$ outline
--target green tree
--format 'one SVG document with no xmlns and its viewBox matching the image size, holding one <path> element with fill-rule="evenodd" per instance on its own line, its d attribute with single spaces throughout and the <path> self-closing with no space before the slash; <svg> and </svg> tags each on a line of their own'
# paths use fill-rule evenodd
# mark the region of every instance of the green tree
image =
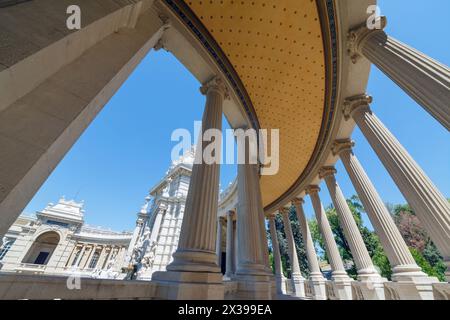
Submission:
<svg viewBox="0 0 450 320">
<path fill-rule="evenodd" d="M 438 250 L 427 234 L 427 233 L 422 224 L 411 208 L 408 204 L 403 204 L 393 206 L 392 214 L 395 222 L 406 243 L 410 249 L 413 256 L 416 262 L 427 275 L 438 277 L 441 281 L 445 281 L 445 273 L 446 267 Z"/>
</svg>

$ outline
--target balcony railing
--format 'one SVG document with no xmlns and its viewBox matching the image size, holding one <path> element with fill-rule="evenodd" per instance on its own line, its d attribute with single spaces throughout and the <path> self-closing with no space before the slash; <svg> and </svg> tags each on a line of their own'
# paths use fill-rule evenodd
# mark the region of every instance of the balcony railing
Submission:
<svg viewBox="0 0 450 320">
<path fill-rule="evenodd" d="M 21 263 L 17 266 L 16 271 L 16 272 L 20 273 L 25 272 L 30 272 L 34 274 L 41 274 L 45 272 L 46 266 L 46 265 L 39 264 L 25 263 Z"/>
</svg>

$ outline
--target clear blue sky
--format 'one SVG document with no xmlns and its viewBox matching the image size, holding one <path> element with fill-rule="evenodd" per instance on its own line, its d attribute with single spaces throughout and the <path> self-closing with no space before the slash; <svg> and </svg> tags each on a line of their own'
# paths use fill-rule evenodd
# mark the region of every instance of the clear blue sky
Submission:
<svg viewBox="0 0 450 320">
<path fill-rule="evenodd" d="M 171 54 L 161 50 L 149 54 L 105 107 L 65 157 L 25 209 L 25 213 L 32 213 L 43 208 L 49 202 L 55 202 L 64 194 L 68 199 L 85 200 L 85 219 L 88 224 L 99 225 L 117 230 L 131 230 L 134 226 L 136 215 L 149 189 L 162 178 L 170 163 L 170 152 L 175 143 L 170 141 L 171 132 L 178 127 L 193 130 L 193 120 L 201 120 L 205 100 L 198 90 L 199 84 Z M 450 197 L 450 141 L 448 132 L 391 81 L 374 67 L 371 72 L 368 91 L 374 98 L 372 109 L 411 154 L 445 196 Z M 387 33 L 445 64 L 450 65 L 450 47 L 448 21 L 447 15 L 450 11 L 450 0 L 400 0 L 394 1 L 384 0 L 379 2 L 382 14 L 388 17 Z M 356 143 L 355 152 L 385 202 L 404 203 L 404 199 L 360 132 L 357 128 L 352 136 Z M 341 163 L 337 163 L 338 181 L 347 197 L 355 193 Z M 223 165 L 221 169 L 221 183 L 224 188 L 237 175 L 235 166 Z M 331 202 L 323 183 L 321 197 L 325 207 Z M 311 217 L 313 212 L 308 198 L 305 210 Z"/>
</svg>

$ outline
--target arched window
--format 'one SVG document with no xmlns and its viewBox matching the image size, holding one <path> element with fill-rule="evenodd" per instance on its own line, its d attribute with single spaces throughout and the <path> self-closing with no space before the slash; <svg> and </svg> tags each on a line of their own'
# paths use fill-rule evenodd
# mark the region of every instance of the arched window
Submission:
<svg viewBox="0 0 450 320">
<path fill-rule="evenodd" d="M 40 235 L 35 241 L 28 252 L 23 262 L 33 264 L 46 265 L 50 259 L 58 244 L 60 240 L 59 234 L 53 231 L 50 231 Z"/>
</svg>

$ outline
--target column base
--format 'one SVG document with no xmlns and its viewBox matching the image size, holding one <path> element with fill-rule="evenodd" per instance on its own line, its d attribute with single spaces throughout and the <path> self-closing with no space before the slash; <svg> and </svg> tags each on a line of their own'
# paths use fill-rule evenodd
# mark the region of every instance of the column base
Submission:
<svg viewBox="0 0 450 320">
<path fill-rule="evenodd" d="M 327 280 L 324 278 L 322 274 L 315 274 L 311 273 L 308 282 L 309 289 L 306 295 L 314 300 L 327 300 L 326 287 Z"/>
<path fill-rule="evenodd" d="M 437 300 L 450 300 L 450 283 L 441 282 L 439 283 L 435 283 L 431 286 L 433 286 L 433 291 L 434 299 Z"/>
<path fill-rule="evenodd" d="M 236 274 L 233 280 L 237 282 L 237 290 L 236 294 L 235 299 L 265 300 L 270 300 L 273 298 L 272 287 L 272 283 L 271 278 L 267 275 L 254 275 Z"/>
<path fill-rule="evenodd" d="M 176 300 L 223 300 L 225 289 L 222 280 L 222 275 L 219 271 L 218 273 L 177 271 L 158 271 L 153 273 L 151 281 L 157 284 L 157 298 L 161 299 Z"/>
<path fill-rule="evenodd" d="M 352 292 L 354 300 L 385 300 L 385 296 L 384 283 L 387 282 L 387 279 L 382 277 L 378 273 L 374 274 L 358 274 L 358 281 L 352 281 Z"/>
<path fill-rule="evenodd" d="M 392 282 L 384 282 L 385 296 L 386 300 L 434 300 L 433 289 L 433 284 L 440 283 L 438 279 L 434 277 L 430 277 L 421 271 L 422 275 L 416 274 L 409 276 L 403 274 L 400 276 L 392 276 Z"/>
<path fill-rule="evenodd" d="M 351 285 L 354 280 L 349 277 L 346 273 L 342 271 L 343 272 L 332 272 L 332 281 L 326 281 L 327 295 L 328 299 L 333 300 L 352 300 L 352 285 Z"/>
<path fill-rule="evenodd" d="M 176 271 L 199 272 L 204 272 L 219 273 L 220 269 L 217 263 L 217 258 L 215 252 L 205 251 L 199 251 L 179 250 L 181 251 L 176 251 L 173 255 L 174 260 L 166 267 L 167 271 Z"/>
<path fill-rule="evenodd" d="M 300 298 L 304 298 L 306 297 L 305 292 L 305 278 L 300 274 L 293 274 L 291 279 L 292 283 L 293 291 L 292 296 L 298 297 Z"/>
<path fill-rule="evenodd" d="M 277 276 L 276 274 L 275 278 L 276 286 L 276 292 L 279 294 L 286 294 L 286 278 L 283 276 L 279 275 Z"/>
</svg>

